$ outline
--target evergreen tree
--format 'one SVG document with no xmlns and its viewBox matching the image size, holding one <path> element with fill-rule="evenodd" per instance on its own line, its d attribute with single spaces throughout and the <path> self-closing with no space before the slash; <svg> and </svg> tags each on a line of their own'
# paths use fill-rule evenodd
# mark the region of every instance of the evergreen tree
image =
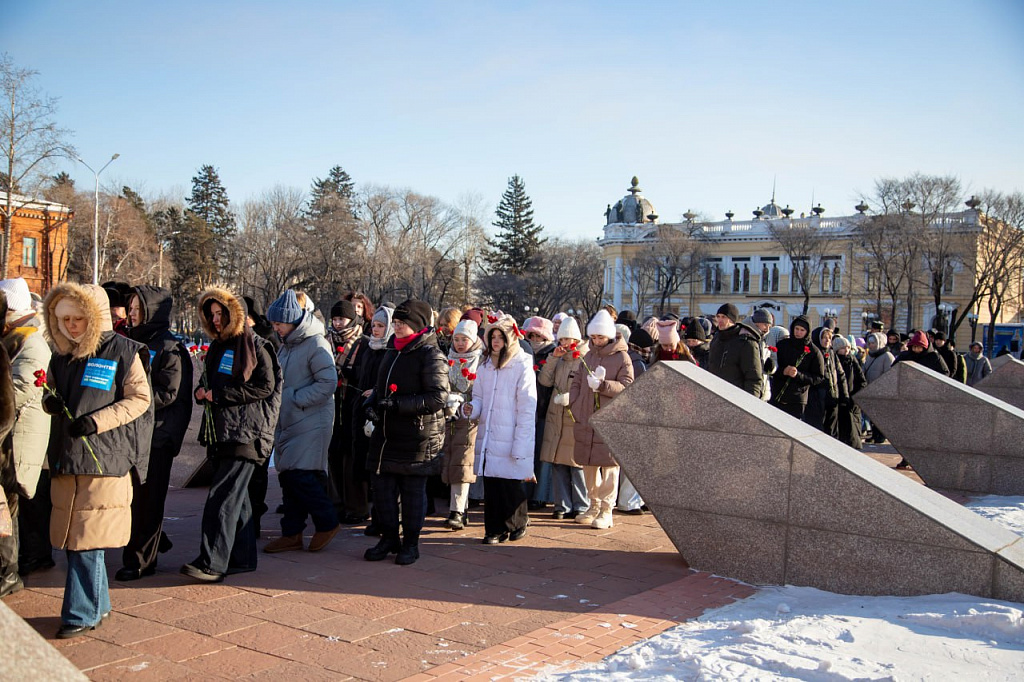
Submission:
<svg viewBox="0 0 1024 682">
<path fill-rule="evenodd" d="M 228 253 L 228 247 L 235 234 L 235 215 L 231 212 L 227 193 L 221 182 L 216 169 L 212 165 L 202 165 L 197 175 L 192 178 L 192 193 L 187 199 L 188 214 L 196 219 L 206 227 L 203 234 L 196 235 L 196 241 L 208 248 L 205 257 L 211 261 L 200 268 L 203 272 L 218 273 L 222 279 L 230 279 L 232 263 Z M 193 230 L 196 226 L 195 221 L 189 221 L 188 229 Z"/>
<path fill-rule="evenodd" d="M 544 227 L 534 223 L 533 216 L 532 203 L 525 190 L 525 183 L 517 174 L 509 179 L 507 188 L 496 210 L 497 220 L 492 223 L 499 230 L 494 239 L 488 239 L 488 248 L 484 257 L 491 271 L 495 273 L 518 275 L 524 275 L 539 264 L 541 259 L 541 247 L 547 240 L 539 236 Z"/>
<path fill-rule="evenodd" d="M 311 189 L 309 203 L 306 212 L 307 217 L 314 221 L 323 218 L 337 217 L 343 212 L 354 217 L 354 194 L 355 184 L 347 172 L 343 170 L 341 166 L 333 166 L 325 179 L 315 178 Z"/>
</svg>

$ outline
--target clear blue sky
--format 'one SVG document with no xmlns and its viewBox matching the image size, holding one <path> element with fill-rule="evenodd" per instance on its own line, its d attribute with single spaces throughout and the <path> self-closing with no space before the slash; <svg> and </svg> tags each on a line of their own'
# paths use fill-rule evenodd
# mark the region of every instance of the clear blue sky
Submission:
<svg viewBox="0 0 1024 682">
<path fill-rule="evenodd" d="M 235 204 L 277 184 L 304 188 L 338 163 L 358 182 L 406 187 L 453 203 L 464 193 L 477 193 L 493 208 L 513 173 L 523 175 L 538 218 L 554 235 L 600 237 L 605 206 L 623 196 L 634 173 L 664 220 L 676 220 L 689 208 L 720 220 L 729 208 L 741 219 L 769 198 L 776 177 L 778 202 L 805 212 L 814 196 L 830 215 L 847 214 L 878 177 L 921 173 L 958 175 L 968 189 L 1024 190 L 1024 4 L 1018 0 L 867 2 L 336 2 L 69 2 L 7 0 L 0 28 L 0 46 L 21 66 L 40 71 L 39 86 L 61 98 L 59 116 L 84 158 L 96 168 L 115 152 L 122 154 L 103 177 L 153 195 L 176 189 L 183 196 L 200 164 L 214 164 Z M 81 184 L 92 185 L 92 174 L 68 163 L 67 169 Z"/>
</svg>

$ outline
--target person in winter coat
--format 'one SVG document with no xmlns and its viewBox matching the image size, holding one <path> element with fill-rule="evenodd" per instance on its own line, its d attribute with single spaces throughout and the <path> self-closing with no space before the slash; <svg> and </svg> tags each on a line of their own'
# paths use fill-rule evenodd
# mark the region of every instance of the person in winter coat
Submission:
<svg viewBox="0 0 1024 682">
<path fill-rule="evenodd" d="M 181 573 L 202 582 L 221 582 L 226 574 L 253 571 L 257 566 L 256 537 L 248 486 L 254 470 L 270 457 L 281 404 L 282 378 L 281 369 L 269 343 L 254 333 L 246 323 L 247 316 L 243 300 L 225 288 L 213 287 L 203 292 L 197 300 L 201 326 L 211 342 L 204 359 L 200 384 L 192 395 L 205 408 L 200 430 L 200 442 L 207 447 L 207 457 L 213 461 L 214 471 L 203 513 L 199 554 L 195 560 L 182 566 Z"/>
<path fill-rule="evenodd" d="M 962 362 L 951 341 L 947 341 L 946 333 L 942 331 L 936 331 L 932 334 L 929 334 L 929 338 L 936 353 L 941 356 L 947 368 L 949 376 L 962 383 L 966 383 L 966 371 L 964 366 L 962 373 L 960 370 Z"/>
<path fill-rule="evenodd" d="M 978 382 L 987 377 L 992 371 L 991 364 L 988 359 L 983 353 L 983 344 L 975 341 L 970 344 L 969 349 L 969 353 L 965 356 L 965 360 L 967 375 L 967 384 L 972 387 Z"/>
<path fill-rule="evenodd" d="M 589 349 L 574 318 L 566 318 L 560 326 L 558 333 L 558 344 L 549 357 L 538 377 L 538 385 L 552 388 L 552 397 L 545 415 L 546 422 L 541 450 L 541 460 L 551 463 L 554 495 L 554 510 L 552 516 L 556 519 L 574 519 L 580 514 L 585 513 L 590 504 L 582 468 L 575 461 L 573 456 L 575 444 L 574 421 L 569 405 L 569 394 L 572 382 L 577 372 L 581 371 L 581 359 Z"/>
<path fill-rule="evenodd" d="M 633 382 L 633 369 L 625 342 L 616 339 L 614 324 L 610 314 L 603 310 L 595 315 L 587 326 L 590 348 L 581 360 L 582 371 L 578 370 L 573 378 L 569 394 L 569 404 L 574 420 L 573 429 L 575 440 L 573 460 L 583 467 L 590 505 L 586 513 L 576 517 L 575 522 L 606 530 L 613 526 L 612 512 L 615 504 L 619 477 L 619 467 L 604 442 L 596 433 L 590 423 L 593 414 L 612 400 Z"/>
<path fill-rule="evenodd" d="M 280 341 L 278 336 L 274 332 L 272 325 L 260 311 L 256 304 L 254 299 L 250 296 L 242 296 L 243 300 L 246 306 L 247 316 L 247 323 L 254 333 L 271 343 L 275 353 L 280 347 Z"/>
<path fill-rule="evenodd" d="M 365 412 L 365 402 L 371 398 L 381 362 L 393 335 L 392 314 L 394 309 L 383 305 L 372 315 L 370 335 L 361 337 L 354 366 L 343 365 L 343 370 L 348 390 L 356 394 L 351 420 L 352 484 L 367 501 L 367 509 L 371 498 L 370 475 L 367 469 L 367 455 L 369 450 L 372 422 L 368 421 Z M 364 531 L 367 536 L 380 536 L 379 529 L 372 521 Z"/>
<path fill-rule="evenodd" d="M 628 340 L 626 340 L 629 353 L 635 367 L 637 359 L 643 363 L 645 367 L 651 363 L 652 353 L 657 345 L 654 339 L 650 336 L 648 332 L 638 326 L 636 330 L 630 334 Z"/>
<path fill-rule="evenodd" d="M 11 362 L 5 349 L 0 345 L 0 494 L 10 516 L 13 527 L 10 535 L 0 536 L 0 597 L 4 597 L 22 589 L 24 585 L 19 574 L 18 540 L 19 486 L 17 479 L 15 457 L 11 439 L 8 437 L 15 423 L 15 393 L 12 377 Z"/>
<path fill-rule="evenodd" d="M 362 524 L 369 518 L 368 487 L 364 470 L 357 469 L 352 447 L 352 434 L 355 420 L 362 427 L 364 420 L 355 418 L 356 408 L 362 401 L 359 391 L 350 387 L 348 378 L 359 359 L 359 354 L 364 347 L 362 343 L 364 326 L 362 319 L 352 302 L 340 299 L 332 306 L 330 324 L 327 330 L 327 341 L 332 351 L 338 379 L 334 400 L 335 417 L 329 452 L 329 473 L 335 497 L 334 501 L 339 519 L 344 524 Z"/>
<path fill-rule="evenodd" d="M 693 359 L 694 363 L 703 368 L 707 369 L 710 352 L 710 346 L 705 332 L 702 326 L 696 319 L 692 319 L 686 326 L 684 334 L 684 342 L 688 349 Z"/>
<path fill-rule="evenodd" d="M 338 380 L 333 354 L 326 340 L 312 324 L 313 316 L 299 307 L 294 291 L 289 288 L 268 309 L 267 315 L 282 343 L 278 356 L 283 380 L 279 416 L 275 431 L 275 463 L 282 491 L 281 536 L 266 545 L 263 550 L 269 554 L 304 549 L 302 532 L 305 528 L 307 516 L 312 518 L 315 530 L 309 545 L 309 551 L 319 551 L 325 548 L 341 527 L 328 491 L 330 484 L 327 476 L 328 452 L 335 416 L 334 395 Z"/>
<path fill-rule="evenodd" d="M 111 611 L 104 555 L 105 548 L 123 547 L 131 537 L 132 471 L 140 481 L 145 481 L 153 429 L 153 407 L 147 371 L 149 363 L 149 348 L 113 332 L 106 293 L 96 285 L 61 284 L 51 289 L 44 302 L 47 336 L 54 350 L 45 380 L 53 391 L 43 398 L 43 407 L 52 417 L 47 455 L 51 474 L 52 517 L 50 531 L 52 546 L 66 551 L 68 567 L 58 638 L 74 638 L 98 627 Z"/>
<path fill-rule="evenodd" d="M 867 352 L 863 364 L 865 379 L 868 385 L 879 378 L 890 369 L 895 359 L 886 343 L 886 336 L 879 332 L 873 332 L 867 335 Z M 877 425 L 872 422 L 871 427 L 871 436 L 867 441 L 876 444 L 882 444 L 887 439 Z"/>
<path fill-rule="evenodd" d="M 485 493 L 485 544 L 520 540 L 526 533 L 529 520 L 524 482 L 534 479 L 534 440 L 536 432 L 537 390 L 532 358 L 522 350 L 518 342 L 520 333 L 514 319 L 507 314 L 488 324 L 485 330 L 485 352 L 474 388 L 473 401 L 463 407 L 465 417 L 478 421 L 475 468 L 477 476 L 483 477 Z"/>
<path fill-rule="evenodd" d="M 668 318 L 657 322 L 658 334 L 658 345 L 656 350 L 652 355 L 651 364 L 662 360 L 681 361 L 687 361 L 697 364 L 691 352 L 689 345 L 684 343 L 680 338 L 678 328 L 678 321 L 674 318 Z"/>
<path fill-rule="evenodd" d="M 898 357 L 900 353 L 907 349 L 900 332 L 894 328 L 890 328 L 886 334 L 888 348 L 890 352 L 894 357 Z"/>
<path fill-rule="evenodd" d="M 772 377 L 772 403 L 791 416 L 802 419 L 807 406 L 809 392 L 824 380 L 824 359 L 819 349 L 810 342 L 811 327 L 806 317 L 798 316 L 791 321 L 789 337 L 779 341 L 777 352 L 778 371 Z"/>
<path fill-rule="evenodd" d="M 541 460 L 540 453 L 546 422 L 545 418 L 552 395 L 552 388 L 543 386 L 537 386 L 537 413 L 535 423 L 535 451 L 534 464 L 536 483 L 526 483 L 529 510 L 543 510 L 547 504 L 554 502 L 550 464 Z M 547 362 L 556 345 L 552 322 L 543 317 L 533 316 L 521 330 L 533 353 L 533 366 L 536 377 L 540 372 Z"/>
<path fill-rule="evenodd" d="M 454 330 L 461 318 L 462 312 L 458 308 L 450 307 L 441 311 L 437 316 L 437 322 L 436 327 L 439 345 L 443 353 L 447 354 L 450 351 Z"/>
<path fill-rule="evenodd" d="M 804 413 L 804 421 L 832 436 L 838 438 L 838 424 L 839 406 L 849 399 L 845 374 L 831 347 L 832 339 L 832 331 L 826 327 L 819 327 L 811 332 L 811 342 L 822 355 L 825 379 L 809 390 L 807 407 Z"/>
<path fill-rule="evenodd" d="M 42 332 L 42 318 L 33 310 L 31 294 L 23 277 L 0 281 L 0 323 L 2 327 L 2 345 L 10 359 L 14 392 L 14 412 L 17 416 L 12 433 L 13 460 L 19 496 L 16 506 L 11 508 L 13 518 L 17 519 L 15 536 L 18 552 L 17 572 L 23 577 L 39 569 L 52 568 L 55 564 L 49 539 L 50 503 L 50 476 L 46 461 L 46 452 L 50 429 L 50 417 L 43 411 L 41 401 L 45 390 L 36 384 L 35 372 L 48 366 L 51 352 Z"/>
<path fill-rule="evenodd" d="M 945 376 L 950 376 L 950 372 L 942 357 L 930 345 L 926 332 L 918 330 L 912 334 L 908 343 L 908 348 L 897 356 L 893 364 L 901 362 L 914 362 Z"/>
<path fill-rule="evenodd" d="M 853 396 L 863 388 L 867 383 L 860 361 L 852 350 L 851 342 L 840 336 L 833 338 L 832 345 L 836 359 L 839 363 L 845 375 L 846 381 L 846 397 L 840 404 L 838 410 L 838 439 L 852 448 L 862 450 L 862 416 L 860 407 L 853 401 Z"/>
<path fill-rule="evenodd" d="M 140 286 L 133 289 L 128 301 L 128 337 L 146 346 L 149 353 L 151 383 L 153 392 L 154 424 L 146 483 L 133 479 L 132 522 L 131 537 L 122 554 L 123 567 L 114 575 L 116 580 L 129 581 L 155 574 L 158 552 L 170 550 L 170 543 L 163 531 L 164 508 L 173 461 L 180 451 L 191 418 L 192 406 L 193 367 L 189 352 L 169 331 L 173 312 L 173 300 L 170 290 L 152 286 Z"/>
<path fill-rule="evenodd" d="M 440 473 L 445 424 L 444 411 L 449 391 L 447 362 L 437 345 L 436 335 L 430 325 L 432 311 L 427 302 L 408 300 L 398 306 L 393 314 L 394 335 L 380 364 L 368 413 L 375 425 L 371 438 L 367 467 L 373 474 L 374 521 L 381 531 L 381 542 L 365 551 L 364 558 L 370 561 L 380 561 L 397 552 L 396 565 L 413 564 L 419 557 L 418 541 L 426 515 L 427 504 L 426 477 Z M 401 499 L 401 538 L 399 532 L 399 499 Z"/>
<path fill-rule="evenodd" d="M 351 291 L 342 298 L 352 303 L 356 314 L 356 318 L 360 321 L 364 328 L 364 334 L 369 335 L 371 324 L 375 311 L 375 307 L 365 293 L 357 291 Z"/>
<path fill-rule="evenodd" d="M 761 356 L 759 331 L 752 326 L 739 322 L 739 312 L 735 305 L 729 303 L 721 306 L 716 314 L 716 323 L 718 330 L 710 344 L 708 363 L 708 369 L 718 377 L 761 399 L 763 388 L 763 364 Z"/>
<path fill-rule="evenodd" d="M 461 418 L 462 406 L 472 400 L 473 390 L 484 348 L 483 343 L 478 334 L 477 324 L 472 319 L 463 319 L 456 324 L 452 337 L 452 346 L 448 353 L 448 374 L 450 390 L 445 410 L 446 425 L 442 477 L 442 481 L 450 487 L 450 514 L 444 525 L 451 530 L 462 530 L 467 523 L 467 510 L 470 486 L 477 479 L 474 468 L 477 427 L 475 422 Z"/>
</svg>

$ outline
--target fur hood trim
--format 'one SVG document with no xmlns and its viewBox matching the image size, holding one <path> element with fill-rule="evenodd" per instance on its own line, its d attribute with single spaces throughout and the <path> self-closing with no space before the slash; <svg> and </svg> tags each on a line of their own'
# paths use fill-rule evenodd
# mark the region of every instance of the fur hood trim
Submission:
<svg viewBox="0 0 1024 682">
<path fill-rule="evenodd" d="M 246 327 L 247 310 L 243 299 L 225 287 L 213 286 L 201 293 L 198 300 L 198 307 L 201 326 L 205 334 L 214 340 L 224 341 L 241 335 Z M 219 302 L 228 312 L 228 323 L 219 334 L 214 328 L 206 313 L 207 304 L 213 301 Z"/>
<path fill-rule="evenodd" d="M 93 356 L 99 348 L 103 332 L 113 331 L 107 294 L 103 288 L 92 284 L 84 284 L 62 283 L 50 290 L 44 301 L 46 320 L 45 337 L 58 354 L 70 355 L 75 359 L 83 359 Z M 83 310 L 89 323 L 85 332 L 78 343 L 74 343 L 61 331 L 56 313 L 57 304 L 63 299 L 67 299 Z"/>
</svg>

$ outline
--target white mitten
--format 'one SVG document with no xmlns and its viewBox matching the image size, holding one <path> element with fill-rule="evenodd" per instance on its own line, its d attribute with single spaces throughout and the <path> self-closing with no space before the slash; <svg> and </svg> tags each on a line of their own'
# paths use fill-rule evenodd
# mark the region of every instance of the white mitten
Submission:
<svg viewBox="0 0 1024 682">
<path fill-rule="evenodd" d="M 463 403 L 465 399 L 463 395 L 458 393 L 449 393 L 447 404 L 448 409 L 454 411 Z"/>
<path fill-rule="evenodd" d="M 552 399 L 556 405 L 565 406 L 569 405 L 569 393 L 555 393 Z"/>
<path fill-rule="evenodd" d="M 599 389 L 603 379 L 598 377 L 596 373 L 588 375 L 587 380 L 588 384 L 592 391 L 597 392 Z"/>
<path fill-rule="evenodd" d="M 606 379 L 606 367 L 598 365 L 593 371 L 593 375 L 602 381 Z"/>
<path fill-rule="evenodd" d="M 372 421 L 367 420 L 364 425 L 363 431 L 366 437 L 371 437 L 375 427 Z"/>
</svg>

